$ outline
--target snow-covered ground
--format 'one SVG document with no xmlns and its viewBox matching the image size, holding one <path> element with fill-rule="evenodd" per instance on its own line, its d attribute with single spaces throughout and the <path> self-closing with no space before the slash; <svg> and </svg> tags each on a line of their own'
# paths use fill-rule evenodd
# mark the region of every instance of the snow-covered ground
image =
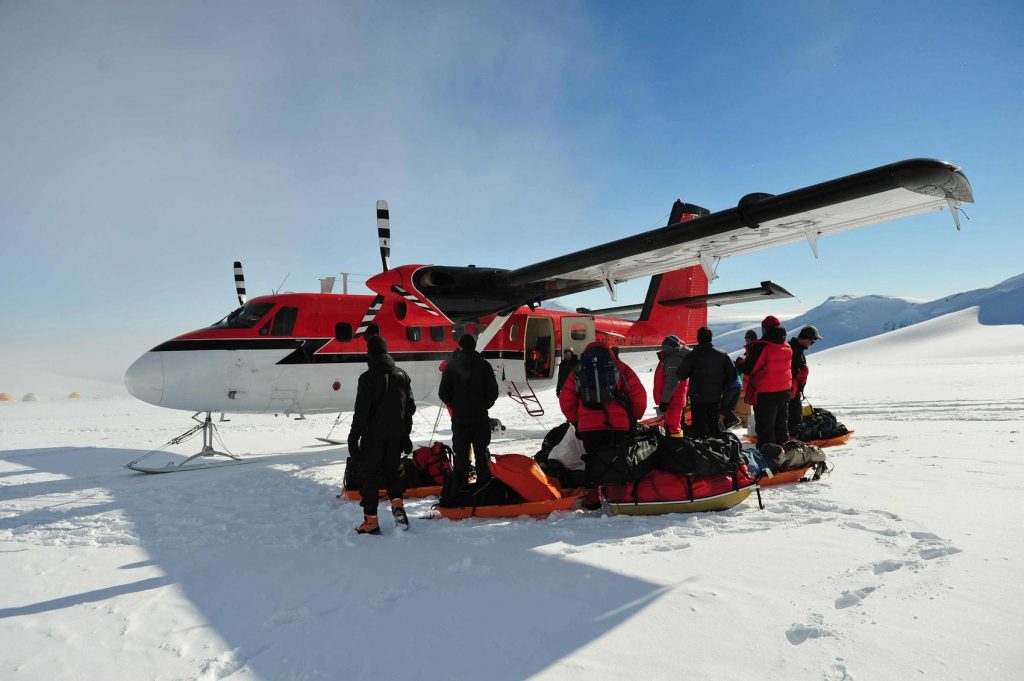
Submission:
<svg viewBox="0 0 1024 681">
<path fill-rule="evenodd" d="M 569 678 L 720 679 L 1004 679 L 1024 677 L 1024 582 L 1019 577 L 1024 541 L 1016 511 L 1024 484 L 1024 325 L 981 325 L 973 308 L 813 356 L 808 395 L 857 431 L 849 445 L 829 450 L 836 470 L 821 482 L 766 489 L 762 511 L 752 499 L 725 513 L 631 518 L 568 511 L 543 520 L 463 521 L 427 520 L 431 501 L 410 502 L 414 525 L 408 534 L 357 538 L 352 529 L 361 516 L 358 504 L 334 500 L 347 452 L 315 442 L 330 430 L 335 418 L 232 417 L 219 431 L 231 451 L 264 458 L 249 465 L 149 477 L 119 467 L 189 427 L 188 414 L 163 410 L 125 398 L 0 404 L 0 679 L 473 679 Z M 543 434 L 561 419 L 549 393 L 547 415 L 535 420 L 504 399 L 496 411 L 510 428 L 494 451 L 534 453 Z M 427 407 L 417 419 L 416 439 L 428 440 L 437 410 Z M 171 450 L 186 454 L 198 447 L 194 439 Z M 450 437 L 444 417 L 439 436 Z"/>
</svg>

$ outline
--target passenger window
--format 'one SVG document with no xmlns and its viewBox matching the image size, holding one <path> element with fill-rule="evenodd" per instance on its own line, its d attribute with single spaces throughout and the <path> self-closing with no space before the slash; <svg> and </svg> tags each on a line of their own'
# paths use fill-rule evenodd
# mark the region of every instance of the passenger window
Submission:
<svg viewBox="0 0 1024 681">
<path fill-rule="evenodd" d="M 335 340 L 343 342 L 348 342 L 352 340 L 353 335 L 352 324 L 345 322 L 340 322 L 335 325 Z"/>
<path fill-rule="evenodd" d="M 430 332 L 431 340 L 438 342 L 443 342 L 445 339 L 445 330 L 446 330 L 444 326 L 430 326 Z"/>
<path fill-rule="evenodd" d="M 393 308 L 393 312 L 396 319 L 400 321 L 406 317 L 407 313 L 407 303 L 403 300 L 398 300 L 394 302 Z"/>
<path fill-rule="evenodd" d="M 570 336 L 572 340 L 579 341 L 586 340 L 587 334 L 587 327 L 582 324 L 573 324 L 570 329 Z"/>
<path fill-rule="evenodd" d="M 422 336 L 421 327 L 415 326 L 411 326 L 406 328 L 406 335 L 408 340 L 413 342 L 420 341 Z"/>
<path fill-rule="evenodd" d="M 452 326 L 452 334 L 453 340 L 457 341 L 466 333 L 466 329 L 465 325 L 461 324 L 457 324 Z"/>
<path fill-rule="evenodd" d="M 283 307 L 277 312 L 273 322 L 271 333 L 274 336 L 292 336 L 298 312 L 298 308 L 292 307 Z"/>
</svg>

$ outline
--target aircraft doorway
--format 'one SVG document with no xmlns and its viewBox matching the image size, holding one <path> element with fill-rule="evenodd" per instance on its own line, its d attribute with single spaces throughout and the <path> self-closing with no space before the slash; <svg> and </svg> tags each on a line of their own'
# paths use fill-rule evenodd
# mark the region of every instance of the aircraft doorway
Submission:
<svg viewBox="0 0 1024 681">
<path fill-rule="evenodd" d="M 541 379 L 553 377 L 554 329 L 551 318 L 543 317 L 529 317 L 527 320 L 523 344 L 524 352 L 525 371 L 527 379 Z"/>
</svg>

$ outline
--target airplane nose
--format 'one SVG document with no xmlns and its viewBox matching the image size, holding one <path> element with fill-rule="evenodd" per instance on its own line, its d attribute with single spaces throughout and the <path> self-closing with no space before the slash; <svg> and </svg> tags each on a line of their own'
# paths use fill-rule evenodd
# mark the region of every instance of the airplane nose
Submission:
<svg viewBox="0 0 1024 681">
<path fill-rule="evenodd" d="M 164 382 L 164 369 L 162 357 L 158 353 L 147 352 L 134 362 L 127 370 L 124 377 L 125 385 L 130 394 L 139 399 L 150 404 L 159 405 L 163 396 Z"/>
</svg>

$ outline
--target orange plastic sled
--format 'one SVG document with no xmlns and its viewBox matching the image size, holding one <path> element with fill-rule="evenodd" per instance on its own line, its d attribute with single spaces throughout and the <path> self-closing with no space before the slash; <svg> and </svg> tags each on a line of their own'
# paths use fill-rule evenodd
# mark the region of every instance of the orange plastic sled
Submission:
<svg viewBox="0 0 1024 681">
<path fill-rule="evenodd" d="M 856 431 L 850 430 L 845 434 L 832 438 L 820 440 L 812 440 L 805 443 L 822 448 L 844 444 L 848 441 L 855 432 Z M 757 445 L 757 437 L 747 434 L 743 434 L 744 439 L 749 443 Z"/>
<path fill-rule="evenodd" d="M 518 504 L 470 507 L 438 507 L 434 509 L 439 516 L 452 520 L 460 520 L 473 517 L 480 518 L 499 518 L 523 516 L 546 516 L 554 511 L 563 510 L 570 510 L 584 495 L 573 490 L 565 490 L 562 498 L 552 500 L 529 502 Z"/>
<path fill-rule="evenodd" d="M 403 498 L 420 498 L 432 496 L 439 496 L 443 487 L 440 484 L 435 486 L 413 487 L 407 488 Z M 340 496 L 344 496 L 347 500 L 356 501 L 361 501 L 360 489 L 343 489 Z M 381 489 L 379 492 L 379 498 L 387 498 L 387 490 Z"/>
<path fill-rule="evenodd" d="M 795 482 L 802 480 L 807 472 L 812 466 L 808 465 L 803 467 L 773 474 L 772 477 L 767 477 L 761 478 L 758 482 L 759 487 L 765 487 L 778 485 Z"/>
</svg>

